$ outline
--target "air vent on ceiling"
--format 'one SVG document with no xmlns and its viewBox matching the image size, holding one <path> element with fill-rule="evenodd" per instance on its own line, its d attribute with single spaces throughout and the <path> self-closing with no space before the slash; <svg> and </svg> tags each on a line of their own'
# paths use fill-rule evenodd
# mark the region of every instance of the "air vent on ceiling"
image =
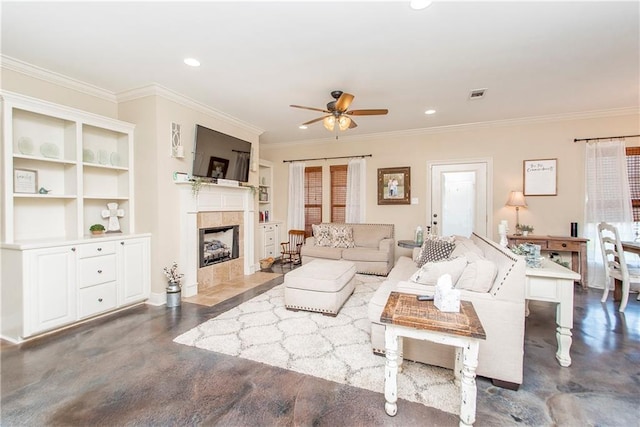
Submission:
<svg viewBox="0 0 640 427">
<path fill-rule="evenodd" d="M 479 99 L 483 98 L 485 94 L 487 89 L 485 88 L 481 88 L 483 89 L 476 89 L 471 91 L 469 97 L 469 99 Z"/>
</svg>

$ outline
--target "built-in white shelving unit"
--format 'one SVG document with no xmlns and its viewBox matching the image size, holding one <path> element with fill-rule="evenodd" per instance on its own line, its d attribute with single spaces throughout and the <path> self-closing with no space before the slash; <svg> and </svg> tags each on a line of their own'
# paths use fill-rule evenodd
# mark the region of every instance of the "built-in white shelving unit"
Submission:
<svg viewBox="0 0 640 427">
<path fill-rule="evenodd" d="M 1 326 L 2 337 L 14 342 L 147 299 L 150 292 L 150 235 L 134 234 L 133 155 L 134 125 L 94 114 L 9 92 L 2 92 L 2 233 L 0 246 L 2 253 Z M 115 203 L 126 213 L 120 220 L 121 232 L 92 239 L 88 229 L 94 223 L 108 224 L 103 215 L 108 203 Z"/>
</svg>

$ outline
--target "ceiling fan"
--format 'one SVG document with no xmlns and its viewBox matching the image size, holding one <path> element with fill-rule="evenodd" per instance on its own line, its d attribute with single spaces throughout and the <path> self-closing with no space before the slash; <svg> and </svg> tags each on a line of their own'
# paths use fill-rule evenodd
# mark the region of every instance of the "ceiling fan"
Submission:
<svg viewBox="0 0 640 427">
<path fill-rule="evenodd" d="M 357 123 L 349 116 L 387 115 L 388 109 L 370 109 L 348 110 L 349 107 L 354 98 L 354 95 L 337 90 L 333 90 L 330 95 L 335 99 L 327 104 L 326 109 L 309 107 L 294 105 L 289 105 L 291 107 L 304 109 L 326 113 L 326 115 L 306 122 L 301 125 L 304 126 L 322 121 L 325 128 L 330 131 L 333 131 L 335 127 L 342 131 L 357 127 Z"/>
</svg>

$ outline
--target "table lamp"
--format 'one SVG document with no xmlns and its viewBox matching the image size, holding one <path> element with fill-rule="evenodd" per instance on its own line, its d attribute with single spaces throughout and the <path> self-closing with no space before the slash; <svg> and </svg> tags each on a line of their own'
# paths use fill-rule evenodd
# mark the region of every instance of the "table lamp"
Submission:
<svg viewBox="0 0 640 427">
<path fill-rule="evenodd" d="M 520 235 L 520 231 L 519 212 L 520 207 L 527 207 L 527 205 L 522 191 L 511 191 L 511 192 L 505 206 L 510 206 L 515 207 L 516 211 L 516 235 Z"/>
</svg>

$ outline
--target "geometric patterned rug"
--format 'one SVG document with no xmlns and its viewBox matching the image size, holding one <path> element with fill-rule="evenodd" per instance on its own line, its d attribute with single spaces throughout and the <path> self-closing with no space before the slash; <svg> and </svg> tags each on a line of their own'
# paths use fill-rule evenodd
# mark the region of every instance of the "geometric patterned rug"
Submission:
<svg viewBox="0 0 640 427">
<path fill-rule="evenodd" d="M 384 394 L 384 374 L 385 358 L 372 353 L 370 341 L 370 322 L 367 315 L 369 301 L 375 291 L 382 282 L 383 278 L 357 274 L 354 293 L 345 303 L 336 317 L 325 316 L 319 313 L 286 310 L 284 306 L 284 288 L 282 284 L 226 312 L 199 325 L 174 339 L 178 343 L 242 358 Z M 451 370 L 404 360 L 402 372 L 398 373 L 398 397 L 459 415 L 460 389 L 453 383 L 453 374 Z"/>
</svg>

